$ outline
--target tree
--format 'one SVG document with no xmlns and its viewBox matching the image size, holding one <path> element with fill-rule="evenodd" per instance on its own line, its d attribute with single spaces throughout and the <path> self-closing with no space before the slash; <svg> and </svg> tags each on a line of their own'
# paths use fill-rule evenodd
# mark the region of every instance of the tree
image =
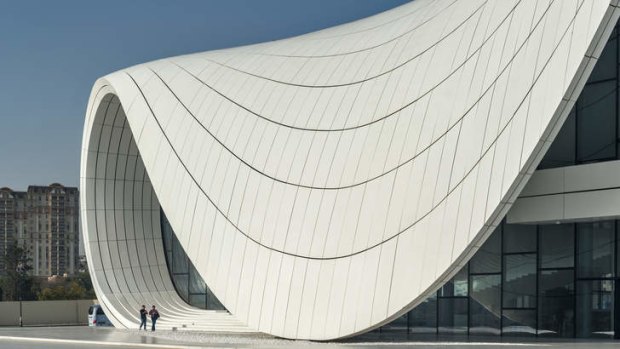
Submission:
<svg viewBox="0 0 620 349">
<path fill-rule="evenodd" d="M 78 273 L 74 280 L 82 287 L 85 289 L 85 293 L 82 299 L 95 299 L 96 297 L 92 283 L 92 281 L 88 270 L 86 267 L 85 271 L 81 272 Z"/>
<path fill-rule="evenodd" d="M 0 285 L 2 289 L 3 300 L 7 301 L 30 300 L 36 299 L 37 290 L 38 286 L 33 277 L 28 273 L 32 268 L 30 259 L 26 250 L 22 248 L 15 241 L 8 245 L 6 252 L 2 259 L 5 267 L 4 275 L 0 280 Z"/>
<path fill-rule="evenodd" d="M 49 287 L 45 288 L 40 292 L 38 296 L 38 300 L 75 300 L 82 299 L 86 298 L 87 290 L 83 287 L 76 281 L 71 281 L 65 285 L 60 285 L 53 287 Z"/>
<path fill-rule="evenodd" d="M 56 286 L 54 287 L 47 287 L 42 289 L 38 296 L 38 300 L 61 300 L 65 299 L 65 290 L 64 286 Z"/>
<path fill-rule="evenodd" d="M 90 299 L 95 299 L 96 297 L 89 274 L 87 271 L 78 273 L 75 277 L 65 278 L 59 278 L 51 284 L 47 284 L 38 294 L 37 300 L 67 300 Z"/>
</svg>

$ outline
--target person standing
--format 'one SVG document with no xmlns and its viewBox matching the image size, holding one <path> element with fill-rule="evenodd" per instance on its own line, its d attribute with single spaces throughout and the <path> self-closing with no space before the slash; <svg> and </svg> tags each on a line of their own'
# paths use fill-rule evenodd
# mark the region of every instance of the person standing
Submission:
<svg viewBox="0 0 620 349">
<path fill-rule="evenodd" d="M 146 309 L 145 305 L 142 305 L 142 308 L 139 310 L 140 316 L 141 321 L 139 329 L 140 330 L 141 330 L 143 326 L 145 331 L 147 330 L 147 315 L 148 313 Z"/>
<path fill-rule="evenodd" d="M 153 305 L 151 310 L 150 310 L 148 314 L 151 316 L 152 326 L 152 331 L 155 331 L 156 323 L 157 320 L 160 316 L 157 309 L 155 305 Z"/>
</svg>

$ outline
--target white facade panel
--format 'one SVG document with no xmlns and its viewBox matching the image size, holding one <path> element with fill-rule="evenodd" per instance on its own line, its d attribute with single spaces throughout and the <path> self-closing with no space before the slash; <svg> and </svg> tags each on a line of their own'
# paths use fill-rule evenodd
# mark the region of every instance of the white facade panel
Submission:
<svg viewBox="0 0 620 349">
<path fill-rule="evenodd" d="M 258 331 L 289 338 L 334 339 L 368 331 L 410 310 L 454 274 L 479 247 L 519 193 L 565 119 L 620 13 L 608 0 L 492 0 L 488 1 L 418 0 L 373 17 L 302 36 L 259 45 L 182 56 L 136 66 L 103 77 L 95 83 L 87 110 L 82 153 L 82 222 L 87 256 L 99 298 L 115 325 L 130 328 L 137 320 L 135 308 L 146 300 L 161 305 L 163 327 L 217 328 L 223 331 Z M 200 275 L 231 314 L 190 308 L 177 295 L 167 270 L 161 237 L 160 206 Z M 566 201 L 566 216 L 588 208 Z M 615 207 L 616 196 L 607 197 L 607 207 Z M 538 178 L 524 192 L 537 191 Z"/>
</svg>

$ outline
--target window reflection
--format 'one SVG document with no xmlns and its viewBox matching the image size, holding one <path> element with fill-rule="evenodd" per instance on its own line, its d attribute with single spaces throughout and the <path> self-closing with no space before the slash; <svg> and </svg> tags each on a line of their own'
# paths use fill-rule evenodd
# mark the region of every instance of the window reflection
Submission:
<svg viewBox="0 0 620 349">
<path fill-rule="evenodd" d="M 613 298 L 614 287 L 612 280 L 605 280 L 587 281 L 577 281 L 577 317 L 578 321 L 577 332 L 578 337 L 609 337 L 614 335 L 613 310 L 614 305 Z"/>
<path fill-rule="evenodd" d="M 503 297 L 503 306 L 506 308 L 536 308 L 536 254 L 515 254 L 513 255 L 508 255 L 504 257 L 504 274 Z"/>
<path fill-rule="evenodd" d="M 462 268 L 458 273 L 439 290 L 439 297 L 463 297 L 467 296 L 468 292 L 468 270 L 467 266 Z"/>
<path fill-rule="evenodd" d="M 421 304 L 409 312 L 409 331 L 412 333 L 436 333 L 437 329 L 437 298 L 435 294 L 427 299 Z"/>
<path fill-rule="evenodd" d="M 472 275 L 471 280 L 470 311 L 470 333 L 475 334 L 492 334 L 496 335 L 500 334 L 501 304 L 501 274 L 494 275 Z"/>
<path fill-rule="evenodd" d="M 577 161 L 581 163 L 614 159 L 616 155 L 616 81 L 613 80 L 586 85 L 576 106 L 577 114 Z"/>
<path fill-rule="evenodd" d="M 577 225 L 578 239 L 578 276 L 591 278 L 598 277 L 604 278 L 613 276 L 615 229 L 613 221 L 601 221 L 603 222 L 581 223 Z"/>
<path fill-rule="evenodd" d="M 161 218 L 161 228 L 168 269 L 177 292 L 184 301 L 193 306 L 201 309 L 226 310 L 224 306 L 219 301 L 207 286 L 186 254 L 177 238 L 162 209 L 160 210 Z"/>
<path fill-rule="evenodd" d="M 539 278 L 540 282 L 539 317 L 539 327 L 538 334 L 543 336 L 558 337 L 570 337 L 574 336 L 574 312 L 573 308 L 574 300 L 574 269 L 563 269 L 561 270 L 546 270 L 542 271 Z"/>
<path fill-rule="evenodd" d="M 543 169 L 560 167 L 574 165 L 577 163 L 576 158 L 576 111 L 574 107 L 569 114 L 562 127 L 545 155 L 539 165 L 539 169 Z"/>
<path fill-rule="evenodd" d="M 536 314 L 535 310 L 511 309 L 503 311 L 503 326 L 502 330 L 504 334 L 516 336 L 532 336 L 536 334 Z"/>
<path fill-rule="evenodd" d="M 617 74 L 617 34 L 617 27 L 612 34 L 598 60 L 588 80 L 588 83 L 596 82 L 611 79 L 615 79 Z"/>
<path fill-rule="evenodd" d="M 382 327 L 381 331 L 384 332 L 392 332 L 402 334 L 406 334 L 408 331 L 408 321 L 409 313 L 406 314 L 396 319 L 390 323 Z"/>
<path fill-rule="evenodd" d="M 574 266 L 574 224 L 555 224 L 553 225 L 540 225 L 540 258 L 541 268 L 566 268 Z"/>
<path fill-rule="evenodd" d="M 501 273 L 501 232 L 499 231 L 501 228 L 501 224 L 480 248 L 470 261 L 469 265 L 471 273 Z"/>
<path fill-rule="evenodd" d="M 510 224 L 506 224 L 504 227 L 503 242 L 504 240 L 504 253 L 534 252 L 537 248 L 537 225 Z"/>
<path fill-rule="evenodd" d="M 530 336 L 553 337 L 606 337 L 614 335 L 614 272 L 615 250 L 620 247 L 616 239 L 617 221 L 599 221 L 595 222 L 529 226 L 512 226 L 503 222 L 488 239 L 465 267 L 431 297 L 409 312 L 407 325 L 409 333 Z M 403 317 L 389 329 L 401 331 L 405 323 Z M 502 235 L 515 243 L 508 248 L 508 244 L 502 244 Z M 524 241 L 517 242 L 520 233 L 524 235 Z M 537 236 L 537 240 L 530 237 Z"/>
<path fill-rule="evenodd" d="M 438 298 L 438 333 L 455 334 L 463 334 L 467 333 L 468 327 L 468 302 L 467 298 Z"/>
</svg>

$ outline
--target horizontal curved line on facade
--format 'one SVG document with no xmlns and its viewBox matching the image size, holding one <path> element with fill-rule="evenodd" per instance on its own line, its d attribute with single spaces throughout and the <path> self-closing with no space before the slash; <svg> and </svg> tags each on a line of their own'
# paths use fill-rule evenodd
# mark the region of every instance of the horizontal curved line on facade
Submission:
<svg viewBox="0 0 620 349">
<path fill-rule="evenodd" d="M 140 155 L 136 154 L 129 154 L 121 153 L 109 152 L 105 152 L 87 151 L 94 154 L 97 153 L 103 155 L 125 156 L 128 157 L 137 157 Z M 92 179 L 102 179 L 104 178 L 98 177 L 92 177 L 84 176 L 81 178 Z"/>
<path fill-rule="evenodd" d="M 312 41 L 324 40 L 337 38 L 341 38 L 346 36 L 353 35 L 373 30 L 386 25 L 392 24 L 419 11 L 426 9 L 430 5 L 435 2 L 433 0 L 427 1 L 426 7 L 417 8 L 413 10 L 402 15 L 379 24 L 360 30 L 348 32 L 336 35 L 327 36 L 311 37 L 304 38 L 305 40 Z M 342 25 L 348 25 L 357 21 L 346 23 Z M 307 35 L 319 33 L 317 32 L 305 34 Z M 285 41 L 293 38 L 289 38 L 282 40 Z M 268 53 L 263 55 L 269 55 Z M 327 30 L 332 28 L 327 28 Z M 401 6 L 395 7 L 397 8 Z M 458 1 L 460 0 L 453 0 Z M 300 37 L 295 37 L 296 38 Z"/>
<path fill-rule="evenodd" d="M 137 267 L 167 267 L 167 265 L 164 261 L 164 263 L 159 262 L 155 264 L 132 264 L 128 266 L 120 266 L 106 267 L 99 269 L 95 268 L 95 270 L 103 271 L 112 270 L 127 270 L 134 269 Z M 130 239 L 124 240 L 120 239 L 118 240 L 102 240 L 97 242 L 102 243 L 114 242 L 133 241 L 143 241 L 156 240 L 154 239 L 143 239 L 137 240 L 139 239 L 129 240 Z M 136 292 L 141 293 L 141 290 Z"/>
<path fill-rule="evenodd" d="M 107 239 L 99 240 L 97 241 L 101 243 L 108 242 L 126 242 L 130 241 L 131 242 L 150 241 L 163 240 L 160 238 L 125 238 L 121 239 Z M 156 264 L 157 266 L 164 265 L 166 264 L 164 264 L 158 263 L 160 264 Z M 123 267 L 126 268 L 131 268 L 129 267 Z M 125 211 L 127 210 L 122 210 Z M 144 266 L 146 265 L 141 265 Z"/>
<path fill-rule="evenodd" d="M 500 136 L 502 136 L 518 112 L 515 111 L 507 121 L 493 141 L 481 155 L 472 168 L 467 171 L 467 172 L 443 198 L 419 219 L 404 228 L 404 229 L 389 237 L 383 241 L 362 251 L 359 253 L 369 250 L 382 244 L 400 235 L 412 227 L 432 212 L 452 194 L 465 180 L 473 171 L 488 152 L 492 149 L 492 145 L 495 145 Z M 541 67 L 540 72 L 535 78 L 524 97 L 522 99 L 516 109 L 518 111 L 526 100 L 528 99 L 533 88 L 543 73 L 571 27 L 574 23 L 576 17 L 585 2 L 582 1 L 573 17 L 564 31 L 550 55 L 543 66 Z M 543 15 L 536 25 L 542 21 Z M 500 205 L 504 205 L 501 200 L 500 201 Z"/>
<path fill-rule="evenodd" d="M 168 62 L 174 65 L 211 90 L 235 105 L 253 115 L 261 119 L 279 126 L 300 131 L 327 132 L 342 132 L 355 130 L 372 125 L 395 115 L 410 107 L 428 95 L 454 75 L 475 56 L 481 51 L 484 46 L 493 36 L 510 16 L 509 13 L 500 23 L 487 38 L 482 43 L 477 49 L 449 74 L 435 85 L 428 90 L 411 101 L 405 104 L 401 107 L 379 118 L 374 119 L 366 123 L 354 126 L 339 128 L 308 128 L 295 126 L 283 123 L 262 115 L 239 103 L 213 87 L 174 61 L 168 60 Z M 163 80 L 152 68 L 148 68 L 162 80 Z M 514 56 L 507 64 L 502 71 L 514 60 Z M 551 1 L 545 12 L 546 13 L 554 1 Z M 531 35 L 531 31 L 524 42 L 525 44 Z M 524 47 L 521 44 L 520 48 Z"/>
<path fill-rule="evenodd" d="M 376 75 L 352 82 L 329 85 L 309 85 L 292 83 L 274 79 L 245 71 L 214 60 L 209 58 L 204 57 L 199 54 L 191 57 L 194 58 L 203 60 L 237 72 L 272 82 L 289 86 L 308 88 L 334 88 L 350 86 L 361 84 L 378 78 L 391 73 L 399 69 L 436 47 L 436 45 L 440 43 L 453 34 L 465 24 L 477 13 L 481 10 L 484 4 L 479 7 L 468 17 L 445 36 L 414 56 L 391 68 Z M 497 25 L 499 29 L 505 21 L 522 1 L 523 0 L 519 0 L 504 19 Z M 178 66 L 194 77 L 202 83 L 206 85 L 208 84 L 175 62 L 170 59 L 167 60 Z M 496 28 L 482 43 L 481 47 L 492 37 L 497 30 Z M 460 65 L 456 68 L 457 70 L 472 57 L 470 56 Z M 444 78 L 440 83 L 446 80 Z M 453 71 L 448 77 L 454 73 Z"/>
<path fill-rule="evenodd" d="M 130 208 L 102 208 L 100 209 L 86 209 L 82 211 L 87 212 L 106 212 L 111 211 L 109 212 L 115 211 L 113 212 L 125 211 Z M 149 208 L 133 207 L 130 209 L 134 212 L 155 212 L 159 211 L 159 208 Z M 143 182 L 137 181 L 134 183 L 151 184 L 147 182 Z M 125 182 L 130 182 L 128 181 L 122 181 Z"/>
<path fill-rule="evenodd" d="M 252 165 L 238 155 L 229 148 L 218 138 L 196 117 L 162 78 L 153 69 L 148 68 L 164 85 L 168 90 L 199 125 L 205 131 L 230 154 L 246 166 L 255 172 L 263 176 L 279 183 L 306 189 L 333 190 L 342 190 L 364 185 L 387 175 L 410 163 L 429 150 L 433 146 L 443 139 L 449 132 L 462 122 L 495 85 L 517 56 L 525 46 L 531 36 L 538 27 L 547 12 L 555 1 L 551 1 L 549 5 L 539 20 L 511 58 L 489 86 L 485 90 L 467 110 L 459 118 L 434 140 L 410 158 L 388 170 L 365 180 L 347 185 L 334 187 L 324 186 L 323 187 L 290 182 L 265 173 Z M 137 88 L 142 92 L 140 87 L 130 74 L 125 72 L 134 82 Z M 145 102 L 151 109 L 148 99 L 143 94 Z M 157 120 L 157 117 L 151 108 L 154 118 Z M 161 132 L 166 134 L 162 127 Z"/>
<path fill-rule="evenodd" d="M 167 135 L 163 133 L 164 137 L 168 142 L 173 152 L 188 175 L 205 197 L 228 223 L 238 232 L 255 244 L 268 250 L 293 257 L 311 260 L 334 260 L 352 257 L 359 254 L 364 253 L 380 246 L 396 238 L 416 225 L 420 221 L 428 216 L 448 198 L 471 174 L 477 167 L 480 162 L 493 147 L 499 138 L 508 128 L 516 115 L 516 111 L 508 120 L 496 137 L 482 153 L 477 161 L 455 185 L 427 212 L 398 232 L 390 236 L 375 244 L 351 253 L 336 256 L 324 257 L 306 256 L 267 246 L 243 231 L 231 220 L 211 198 L 200 185 L 189 171 L 187 167 L 180 157 L 176 150 L 172 145 Z M 529 88 L 528 91 L 519 103 L 517 111 L 528 98 L 533 88 L 549 63 L 572 25 L 584 2 L 582 1 L 573 17 L 545 63 Z M 136 81 L 127 73 L 145 99 L 146 98 Z M 160 128 L 161 126 L 149 104 L 147 103 L 148 107 Z M 536 25 L 537 27 L 544 17 L 544 14 Z"/>
<path fill-rule="evenodd" d="M 255 55 L 271 57 L 298 58 L 324 58 L 344 56 L 363 52 L 372 50 L 379 47 L 386 45 L 391 42 L 395 41 L 415 31 L 428 23 L 440 15 L 444 14 L 444 11 L 453 6 L 458 0 L 453 0 L 450 4 L 434 15 L 406 31 L 388 40 L 372 46 L 357 50 L 339 53 L 323 55 L 284 55 L 280 54 L 258 53 L 254 53 Z M 341 36 L 333 36 L 335 37 L 323 38 L 316 38 L 316 40 L 323 40 L 331 38 L 339 37 Z M 481 7 L 488 3 L 488 0 L 485 0 L 484 2 L 474 13 Z M 395 22 L 391 20 L 388 24 Z"/>
</svg>

